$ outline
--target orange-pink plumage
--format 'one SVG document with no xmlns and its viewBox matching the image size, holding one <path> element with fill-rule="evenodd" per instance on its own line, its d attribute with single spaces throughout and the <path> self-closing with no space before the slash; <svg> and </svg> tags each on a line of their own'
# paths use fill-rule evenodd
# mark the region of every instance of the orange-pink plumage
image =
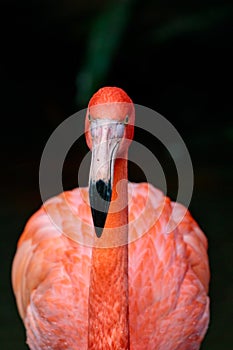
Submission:
<svg viewBox="0 0 233 350">
<path fill-rule="evenodd" d="M 183 206 L 172 202 L 159 191 L 147 183 L 137 184 L 125 184 L 123 180 L 122 193 L 128 192 L 127 206 L 115 214 L 108 213 L 104 229 L 100 238 L 94 238 L 97 248 L 90 245 L 95 235 L 87 188 L 79 188 L 61 194 L 49 200 L 30 218 L 18 243 L 16 255 L 13 262 L 12 281 L 19 311 L 27 330 L 27 342 L 31 350 L 60 349 L 127 349 L 138 350 L 148 349 L 171 350 L 199 349 L 202 340 L 207 330 L 209 319 L 209 301 L 208 294 L 209 273 L 206 238 L 197 224 Z M 132 104 L 131 100 L 120 88 L 103 88 L 92 97 L 90 106 L 116 102 Z M 115 227 L 120 220 L 127 223 L 124 233 L 130 242 L 126 245 L 104 248 L 98 247 L 98 243 L 107 238 L 108 228 Z M 116 185 L 119 180 L 127 178 L 127 171 L 122 170 L 127 165 L 116 158 L 114 173 L 112 199 L 121 204 L 121 187 L 116 194 Z M 174 229 L 167 233 L 167 223 L 174 224 Z M 105 325 L 114 321 L 115 327 Z M 106 280 L 111 273 L 112 279 Z M 108 290 L 104 289 L 107 282 Z"/>
</svg>

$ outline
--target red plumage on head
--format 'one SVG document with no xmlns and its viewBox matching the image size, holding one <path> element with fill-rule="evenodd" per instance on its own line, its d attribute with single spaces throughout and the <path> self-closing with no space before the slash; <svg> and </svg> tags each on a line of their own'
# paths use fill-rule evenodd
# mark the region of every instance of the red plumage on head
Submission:
<svg viewBox="0 0 233 350">
<path fill-rule="evenodd" d="M 99 89 L 92 97 L 89 102 L 89 107 L 91 107 L 95 105 L 107 103 L 112 103 L 116 102 L 121 103 L 132 103 L 132 101 L 125 91 L 120 88 L 116 87 L 104 87 L 100 89 Z"/>
<path fill-rule="evenodd" d="M 98 119 L 110 119 L 119 121 L 123 123 L 127 115 L 129 116 L 129 120 L 125 128 L 124 138 L 128 140 L 132 140 L 134 133 L 134 126 L 135 116 L 134 105 L 131 99 L 123 89 L 116 87 L 103 87 L 96 92 L 91 98 L 89 102 L 88 107 L 85 124 L 85 129 L 86 141 L 89 148 L 92 149 L 92 139 L 89 130 L 90 123 L 88 118 L 89 114 L 91 118 Z"/>
</svg>

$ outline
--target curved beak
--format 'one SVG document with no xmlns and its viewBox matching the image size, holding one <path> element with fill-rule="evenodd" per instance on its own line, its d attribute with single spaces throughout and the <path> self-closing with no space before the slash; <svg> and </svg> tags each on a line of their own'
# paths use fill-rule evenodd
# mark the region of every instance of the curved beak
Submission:
<svg viewBox="0 0 233 350">
<path fill-rule="evenodd" d="M 92 149 L 92 156 L 89 180 L 89 196 L 93 221 L 97 237 L 101 237 L 105 224 L 108 213 L 111 200 L 114 174 L 114 165 L 118 148 L 124 132 L 124 124 L 113 120 L 103 119 L 92 119 L 91 123 Z"/>
</svg>

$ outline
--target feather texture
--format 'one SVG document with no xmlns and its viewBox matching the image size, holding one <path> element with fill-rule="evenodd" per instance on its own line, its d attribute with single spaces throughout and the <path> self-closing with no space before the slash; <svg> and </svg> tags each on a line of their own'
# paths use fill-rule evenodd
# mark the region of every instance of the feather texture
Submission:
<svg viewBox="0 0 233 350">
<path fill-rule="evenodd" d="M 132 350 L 154 349 L 165 350 L 198 349 L 207 329 L 209 318 L 209 300 L 208 295 L 209 271 L 207 253 L 207 240 L 200 228 L 183 206 L 172 202 L 159 191 L 147 183 L 137 184 L 129 183 L 129 190 L 129 291 L 129 309 L 130 345 Z M 88 317 L 88 302 L 92 248 L 91 244 L 94 233 L 87 188 L 80 188 L 62 194 L 49 200 L 30 218 L 18 243 L 17 252 L 13 262 L 12 279 L 19 312 L 26 326 L 28 344 L 32 350 L 53 349 L 87 349 Z M 167 226 L 172 221 L 174 229 L 167 234 Z"/>
</svg>

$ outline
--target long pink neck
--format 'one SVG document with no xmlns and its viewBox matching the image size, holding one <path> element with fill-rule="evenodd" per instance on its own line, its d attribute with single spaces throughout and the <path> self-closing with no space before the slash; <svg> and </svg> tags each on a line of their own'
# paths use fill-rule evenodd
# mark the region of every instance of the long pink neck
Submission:
<svg viewBox="0 0 233 350">
<path fill-rule="evenodd" d="M 92 262 L 90 282 L 89 303 L 88 349 L 120 349 L 124 350 L 129 349 L 128 299 L 128 248 L 127 244 L 128 234 L 128 200 L 127 169 L 127 160 L 123 159 L 116 159 L 115 163 L 112 199 L 109 210 L 104 231 L 101 238 L 96 238 L 95 246 L 92 251 Z M 115 242 L 119 242 L 119 245 L 114 247 Z M 115 213 L 110 213 L 112 209 Z"/>
</svg>

